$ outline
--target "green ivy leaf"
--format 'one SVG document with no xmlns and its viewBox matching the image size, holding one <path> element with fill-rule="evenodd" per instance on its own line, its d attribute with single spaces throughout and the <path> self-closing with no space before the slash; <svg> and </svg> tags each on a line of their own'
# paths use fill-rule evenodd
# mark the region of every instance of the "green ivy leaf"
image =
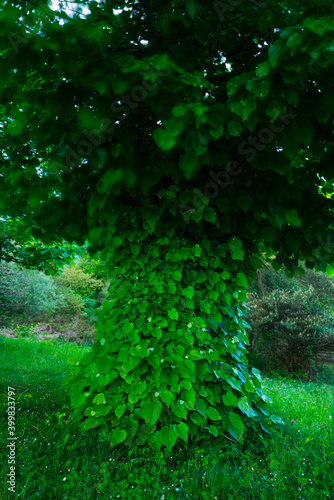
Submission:
<svg viewBox="0 0 334 500">
<path fill-rule="evenodd" d="M 218 273 L 217 272 L 213 272 L 208 275 L 208 279 L 211 284 L 213 285 L 217 284 L 220 279 L 220 277 Z"/>
<path fill-rule="evenodd" d="M 238 119 L 234 119 L 236 120 L 230 121 L 227 124 L 227 130 L 231 136 L 237 137 L 240 136 L 242 130 L 242 126 L 239 120 Z"/>
<path fill-rule="evenodd" d="M 244 251 L 241 249 L 237 249 L 231 252 L 231 256 L 233 260 L 243 260 L 244 255 Z"/>
<path fill-rule="evenodd" d="M 203 271 L 199 271 L 197 275 L 196 280 L 197 283 L 202 283 L 207 280 L 207 276 L 205 272 Z"/>
<path fill-rule="evenodd" d="M 237 285 L 242 287 L 247 288 L 248 285 L 246 275 L 242 273 L 237 273 L 237 277 L 236 282 Z"/>
<path fill-rule="evenodd" d="M 125 440 L 127 436 L 127 432 L 124 430 L 116 429 L 112 429 L 111 433 L 110 434 L 110 445 L 112 448 L 114 447 Z"/>
<path fill-rule="evenodd" d="M 160 401 L 152 401 L 144 400 L 144 401 L 141 407 L 140 412 L 141 417 L 145 420 L 146 424 L 150 426 L 154 425 L 158 420 L 160 416 L 162 408 L 162 405 Z"/>
<path fill-rule="evenodd" d="M 268 62 L 267 61 L 257 65 L 256 70 L 256 75 L 260 78 L 262 78 L 268 75 L 270 71 L 270 66 Z"/>
<path fill-rule="evenodd" d="M 245 414 L 251 418 L 256 417 L 257 415 L 257 413 L 253 410 L 249 404 L 248 398 L 246 396 L 241 398 L 240 398 L 238 402 L 238 408 Z"/>
<path fill-rule="evenodd" d="M 179 401 L 175 402 L 177 403 L 172 404 L 171 408 L 174 414 L 179 418 L 186 419 L 187 417 L 187 409 L 186 409 L 184 404 L 183 404 Z"/>
<path fill-rule="evenodd" d="M 168 390 L 165 390 L 161 392 L 159 397 L 160 397 L 163 402 L 168 406 L 169 408 L 174 401 L 174 394 Z"/>
<path fill-rule="evenodd" d="M 218 412 L 214 407 L 209 406 L 207 410 L 207 414 L 208 418 L 209 418 L 214 421 L 219 420 L 221 420 L 221 417 Z"/>
<path fill-rule="evenodd" d="M 297 210 L 293 209 L 292 209 L 286 212 L 286 221 L 290 224 L 294 226 L 299 227 L 301 226 L 301 221 L 298 215 L 298 214 Z"/>
<path fill-rule="evenodd" d="M 98 405 L 104 404 L 106 401 L 105 395 L 102 393 L 98 393 L 100 394 L 97 394 L 93 400 L 93 404 L 94 403 Z"/>
<path fill-rule="evenodd" d="M 223 403 L 227 406 L 236 406 L 238 405 L 238 401 L 235 395 L 231 392 L 226 392 L 223 397 Z"/>
<path fill-rule="evenodd" d="M 216 220 L 216 212 L 213 208 L 209 207 L 206 207 L 204 210 L 203 215 L 204 219 L 209 222 L 214 223 Z"/>
<path fill-rule="evenodd" d="M 177 438 L 177 434 L 175 430 L 175 426 L 165 426 L 161 428 L 160 435 L 161 443 L 166 446 L 169 450 L 175 445 Z"/>
<path fill-rule="evenodd" d="M 195 350 L 191 350 L 189 353 L 189 358 L 192 360 L 196 361 L 202 359 L 203 359 L 203 357 L 200 353 L 199 351 Z"/>
<path fill-rule="evenodd" d="M 228 431 L 232 437 L 238 441 L 241 439 L 245 431 L 243 422 L 240 416 L 233 412 L 229 412 L 228 417 Z"/>
<path fill-rule="evenodd" d="M 282 41 L 283 40 L 277 40 L 277 41 L 270 45 L 268 52 L 268 60 L 271 67 L 275 67 L 280 54 L 282 53 L 284 49 L 284 45 Z"/>
<path fill-rule="evenodd" d="M 177 139 L 174 137 L 167 134 L 167 132 L 159 128 L 154 131 L 152 135 L 154 140 L 159 147 L 164 151 L 170 150 L 175 144 Z"/>
<path fill-rule="evenodd" d="M 216 437 L 218 437 L 218 433 L 219 435 L 217 428 L 215 426 L 211 425 L 208 427 L 209 433 L 210 433 L 214 435 Z"/>
<path fill-rule="evenodd" d="M 119 418 L 124 414 L 126 407 L 126 405 L 119 405 L 115 410 L 115 414 L 117 418 Z"/>
<path fill-rule="evenodd" d="M 276 415 L 271 415 L 270 418 L 270 420 L 276 424 L 282 424 L 284 423 L 281 417 L 280 417 Z"/>
<path fill-rule="evenodd" d="M 186 442 L 187 442 L 188 438 L 189 429 L 187 425 L 183 422 L 177 425 L 176 426 L 176 432 L 177 436 Z"/>
<path fill-rule="evenodd" d="M 193 287 L 189 286 L 188 287 L 182 290 L 182 295 L 190 299 L 192 299 L 194 294 L 194 290 Z"/>
<path fill-rule="evenodd" d="M 180 168 L 183 172 L 185 179 L 187 180 L 191 179 L 192 176 L 197 167 L 197 156 L 192 152 L 186 152 L 185 154 L 180 157 Z"/>
<path fill-rule="evenodd" d="M 126 324 L 122 327 L 122 331 L 126 334 L 130 333 L 134 328 L 134 325 L 132 323 L 128 323 Z"/>
<path fill-rule="evenodd" d="M 172 278 L 176 281 L 180 281 L 182 277 L 182 273 L 179 271 L 172 271 L 171 274 Z"/>
<path fill-rule="evenodd" d="M 177 320 L 179 316 L 179 315 L 176 309 L 172 309 L 168 311 L 168 315 L 170 319 L 175 320 Z"/>
<path fill-rule="evenodd" d="M 206 419 L 207 417 L 207 406 L 204 400 L 198 397 L 195 403 L 195 407 L 198 412 Z"/>
</svg>

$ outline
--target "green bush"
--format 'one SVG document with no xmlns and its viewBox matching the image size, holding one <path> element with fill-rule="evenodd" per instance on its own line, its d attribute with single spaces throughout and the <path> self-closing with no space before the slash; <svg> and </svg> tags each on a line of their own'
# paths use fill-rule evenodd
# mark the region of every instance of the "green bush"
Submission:
<svg viewBox="0 0 334 500">
<path fill-rule="evenodd" d="M 78 262 L 76 267 L 83 271 L 83 272 L 92 276 L 97 279 L 107 279 L 108 275 L 108 271 L 105 262 L 98 257 L 93 258 L 93 257 L 89 255 L 85 255 L 85 256 L 80 258 Z"/>
<path fill-rule="evenodd" d="M 332 334 L 332 325 L 333 319 L 331 313 L 332 308 L 331 297 L 334 289 L 332 280 L 325 275 L 311 271 L 307 271 L 304 277 L 299 277 L 292 280 L 285 277 L 283 272 L 277 273 L 270 269 L 263 273 L 261 287 L 253 284 L 247 298 L 247 304 L 249 309 L 248 322 L 251 328 L 249 332 L 250 348 L 250 362 L 267 371 L 288 372 L 295 375 L 314 377 L 317 369 L 316 364 L 320 354 L 334 351 L 334 338 Z"/>
<path fill-rule="evenodd" d="M 55 282 L 60 285 L 66 288 L 70 289 L 77 294 L 84 297 L 89 297 L 94 295 L 102 289 L 104 284 L 103 281 L 95 278 L 92 273 L 88 273 L 81 269 L 77 266 L 65 266 L 62 272 L 59 276 L 55 278 Z"/>
<path fill-rule="evenodd" d="M 34 270 L 28 270 L 18 265 L 6 263 L 0 263 L 0 317 L 1 325 L 6 326 L 24 322 L 35 322 L 42 317 L 48 320 L 56 314 L 71 315 L 80 314 L 85 306 L 83 299 L 71 289 L 61 287 L 55 283 L 52 277 L 46 275 L 42 272 Z"/>
<path fill-rule="evenodd" d="M 91 262 L 88 258 L 86 260 L 82 259 L 75 266 L 65 266 L 61 274 L 55 279 L 55 283 L 65 292 L 70 292 L 80 297 L 82 304 L 81 312 L 83 318 L 85 318 L 93 325 L 97 320 L 97 310 L 101 305 L 106 295 L 106 283 L 101 279 L 96 278 L 98 272 L 101 274 L 103 269 L 101 261 L 95 261 Z M 91 268 L 91 272 L 89 272 L 90 266 Z"/>
</svg>

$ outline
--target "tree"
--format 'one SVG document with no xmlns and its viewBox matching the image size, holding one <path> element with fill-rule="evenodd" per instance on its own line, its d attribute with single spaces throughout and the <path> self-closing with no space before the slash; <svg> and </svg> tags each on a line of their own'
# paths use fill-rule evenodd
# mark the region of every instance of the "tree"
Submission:
<svg viewBox="0 0 334 500">
<path fill-rule="evenodd" d="M 12 262 L 23 266 L 28 269 L 35 269 L 42 270 L 49 273 L 54 273 L 65 264 L 71 262 L 80 251 L 77 245 L 70 244 L 65 241 L 55 238 L 47 244 L 44 243 L 33 236 L 34 229 L 39 230 L 31 219 L 28 223 L 27 219 L 3 217 L 0 220 L 0 262 Z"/>
<path fill-rule="evenodd" d="M 41 2 L 11 4 L 6 3 L 0 23 L 2 31 L 9 34 L 0 41 L 3 56 L 0 95 L 3 117 L 2 162 L 0 172 L 5 187 L 0 213 L 32 213 L 45 234 L 62 236 L 82 244 L 87 237 L 93 251 L 99 251 L 109 267 L 113 283 L 98 319 L 96 341 L 91 352 L 74 364 L 68 379 L 75 419 L 86 417 L 84 428 L 96 428 L 113 446 L 121 442 L 173 447 L 176 441 L 205 432 L 217 435 L 227 432 L 239 440 L 256 420 L 267 430 L 279 420 L 266 409 L 259 372 L 246 366 L 245 347 L 247 341 L 244 303 L 247 281 L 261 268 L 261 255 L 276 255 L 272 265 L 278 270 L 283 263 L 289 275 L 299 272 L 298 261 L 331 271 L 333 232 L 332 228 L 333 156 L 333 4 L 325 1 L 306 2 L 297 0 L 232 2 L 181 0 L 169 3 L 152 0 L 85 2 L 91 12 L 84 16 L 52 11 Z"/>
</svg>

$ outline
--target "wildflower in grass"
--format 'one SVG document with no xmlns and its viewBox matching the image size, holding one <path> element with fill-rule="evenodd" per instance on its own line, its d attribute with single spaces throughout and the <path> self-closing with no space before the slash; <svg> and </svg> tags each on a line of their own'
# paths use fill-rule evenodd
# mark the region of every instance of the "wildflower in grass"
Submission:
<svg viewBox="0 0 334 500">
<path fill-rule="evenodd" d="M 291 423 L 294 424 L 295 424 L 295 420 L 291 420 Z"/>
</svg>

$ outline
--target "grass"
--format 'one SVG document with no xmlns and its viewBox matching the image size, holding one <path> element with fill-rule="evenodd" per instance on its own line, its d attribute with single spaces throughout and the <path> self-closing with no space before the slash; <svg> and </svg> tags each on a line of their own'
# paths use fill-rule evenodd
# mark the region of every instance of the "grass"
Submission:
<svg viewBox="0 0 334 500">
<path fill-rule="evenodd" d="M 68 358 L 88 348 L 75 345 L 35 341 L 31 339 L 6 339 L 1 342 L 0 359 L 1 447 L 5 450 L 8 436 L 6 407 L 8 386 L 16 387 L 16 493 L 8 492 L 6 483 L 9 466 L 6 459 L 1 464 L 0 500 L 9 498 L 54 500 L 111 499 L 177 499 L 230 500 L 234 499 L 275 500 L 298 499 L 311 500 L 334 499 L 334 385 L 306 383 L 288 380 L 264 378 L 265 391 L 274 399 L 273 411 L 281 416 L 286 423 L 272 436 L 251 432 L 243 443 L 236 443 L 226 438 L 212 438 L 189 444 L 188 448 L 181 445 L 169 452 L 164 450 L 157 455 L 147 448 L 134 450 L 122 447 L 110 450 L 106 444 L 98 442 L 95 434 L 80 432 L 80 426 L 69 421 L 69 397 L 60 384 L 66 372 Z"/>
</svg>

